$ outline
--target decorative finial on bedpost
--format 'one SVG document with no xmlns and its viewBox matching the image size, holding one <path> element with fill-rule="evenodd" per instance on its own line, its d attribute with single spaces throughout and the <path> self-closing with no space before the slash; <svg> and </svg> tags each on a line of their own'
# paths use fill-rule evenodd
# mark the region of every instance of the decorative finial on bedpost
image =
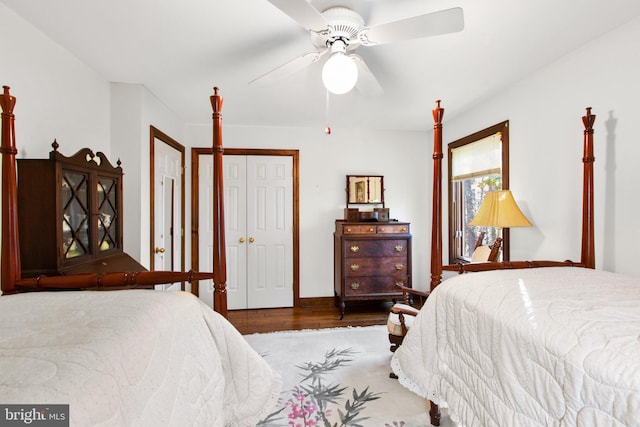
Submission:
<svg viewBox="0 0 640 427">
<path fill-rule="evenodd" d="M 221 115 L 221 111 L 223 102 L 223 98 L 219 94 L 219 89 L 218 87 L 214 87 L 214 95 L 210 96 L 210 101 L 212 106 L 213 112 L 213 118 L 215 119 L 217 115 Z"/>
<path fill-rule="evenodd" d="M 59 143 L 57 143 L 57 139 L 54 139 L 54 140 L 51 145 L 54 151 L 58 151 L 59 145 Z"/>
<path fill-rule="evenodd" d="M 16 98 L 10 94 L 10 87 L 5 85 L 3 87 L 3 92 L 0 96 L 0 107 L 2 110 L 2 143 L 0 147 L 0 151 L 4 154 L 10 154 L 17 155 L 17 150 L 15 144 L 14 122 L 15 118 L 13 111 L 16 102 Z"/>
<path fill-rule="evenodd" d="M 595 121 L 596 116 L 592 114 L 591 113 L 592 108 L 590 107 L 586 107 L 586 115 L 582 117 L 583 123 L 585 128 L 585 132 L 589 132 L 593 133 L 593 125 Z"/>
<path fill-rule="evenodd" d="M 593 135 L 594 131 L 593 126 L 594 125 L 596 116 L 591 113 L 592 108 L 587 106 L 586 111 L 586 115 L 582 117 L 583 124 L 585 128 L 584 133 L 585 136 L 584 141 L 584 151 L 583 162 L 594 162 L 595 158 L 593 152 Z M 588 135 L 591 135 L 591 138 L 587 138 Z"/>
<path fill-rule="evenodd" d="M 3 117 L 7 114 L 7 118 L 13 119 L 13 109 L 15 105 L 16 98 L 10 94 L 10 87 L 5 85 L 3 87 L 3 93 L 0 97 L 1 104 Z"/>
<path fill-rule="evenodd" d="M 436 107 L 432 112 L 434 120 L 434 124 L 442 126 L 442 122 L 444 113 L 444 108 L 441 108 L 441 100 L 436 100 Z"/>
</svg>

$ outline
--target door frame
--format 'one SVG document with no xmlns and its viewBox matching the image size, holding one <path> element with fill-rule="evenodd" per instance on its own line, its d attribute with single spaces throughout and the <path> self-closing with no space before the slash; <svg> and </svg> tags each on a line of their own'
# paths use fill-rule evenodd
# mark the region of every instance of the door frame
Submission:
<svg viewBox="0 0 640 427">
<path fill-rule="evenodd" d="M 293 260 L 293 307 L 300 307 L 299 272 L 299 154 L 299 150 L 265 149 L 224 148 L 223 155 L 266 156 L 288 156 L 292 157 L 293 227 L 292 233 L 293 243 L 292 252 Z M 191 225 L 191 250 L 192 270 L 199 271 L 199 177 L 199 157 L 203 155 L 213 155 L 212 147 L 206 148 L 191 148 Z M 191 288 L 195 295 L 199 295 L 198 285 L 195 281 Z"/>
<path fill-rule="evenodd" d="M 150 270 L 154 270 L 155 266 L 154 254 L 155 246 L 155 164 L 155 145 L 156 141 L 166 144 L 180 153 L 181 159 L 180 184 L 181 191 L 180 202 L 180 211 L 181 215 L 180 226 L 180 248 L 181 252 L 180 261 L 180 271 L 185 271 L 185 194 L 186 186 L 184 173 L 185 171 L 185 147 L 181 144 L 163 132 L 151 125 L 150 126 L 150 247 Z M 181 290 L 185 291 L 185 283 L 181 282 Z"/>
</svg>

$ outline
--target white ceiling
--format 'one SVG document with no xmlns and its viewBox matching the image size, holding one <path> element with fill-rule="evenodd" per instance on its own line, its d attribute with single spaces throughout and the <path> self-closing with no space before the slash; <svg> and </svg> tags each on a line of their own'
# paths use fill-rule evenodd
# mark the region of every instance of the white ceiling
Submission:
<svg viewBox="0 0 640 427">
<path fill-rule="evenodd" d="M 266 0 L 0 0 L 110 81 L 142 84 L 188 123 L 211 123 L 210 98 L 214 84 L 225 98 L 223 111 L 224 125 L 307 126 L 325 127 L 327 115 L 326 93 L 319 77 L 323 60 L 284 80 L 263 87 L 247 84 L 253 79 L 313 48 L 307 32 L 294 21 Z M 380 129 L 426 130 L 432 126 L 431 111 L 435 99 L 443 99 L 448 116 L 476 106 L 489 96 L 606 32 L 640 15 L 640 1 L 633 0 L 345 0 L 313 0 L 312 4 L 320 11 L 337 4 L 349 7 L 362 14 L 368 26 L 454 7 L 463 7 L 465 26 L 463 32 L 372 47 L 359 47 L 356 52 L 364 58 L 384 89 L 382 96 L 371 96 L 355 90 L 345 95 L 330 97 L 329 119 L 332 127 L 362 127 Z"/>
</svg>

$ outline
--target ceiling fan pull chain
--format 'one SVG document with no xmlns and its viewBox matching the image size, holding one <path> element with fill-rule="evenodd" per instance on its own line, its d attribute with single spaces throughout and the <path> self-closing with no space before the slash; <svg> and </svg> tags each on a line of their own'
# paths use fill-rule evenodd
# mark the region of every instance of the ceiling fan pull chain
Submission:
<svg viewBox="0 0 640 427">
<path fill-rule="evenodd" d="M 332 134 L 331 133 L 331 129 L 329 121 L 329 105 L 330 95 L 329 90 L 326 90 L 326 124 L 325 133 L 328 135 Z"/>
</svg>

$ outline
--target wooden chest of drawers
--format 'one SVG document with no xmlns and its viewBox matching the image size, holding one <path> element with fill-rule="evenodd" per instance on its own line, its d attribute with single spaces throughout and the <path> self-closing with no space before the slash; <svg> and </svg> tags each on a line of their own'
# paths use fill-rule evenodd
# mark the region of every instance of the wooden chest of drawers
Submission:
<svg viewBox="0 0 640 427">
<path fill-rule="evenodd" d="M 376 223 L 348 222 L 341 220 L 337 220 L 334 235 L 334 285 L 336 305 L 340 307 L 342 319 L 344 314 L 346 301 L 355 300 L 390 300 L 402 297 L 402 293 L 397 290 L 395 284 L 399 283 L 411 287 L 411 237 L 409 223 L 393 222 Z"/>
</svg>

